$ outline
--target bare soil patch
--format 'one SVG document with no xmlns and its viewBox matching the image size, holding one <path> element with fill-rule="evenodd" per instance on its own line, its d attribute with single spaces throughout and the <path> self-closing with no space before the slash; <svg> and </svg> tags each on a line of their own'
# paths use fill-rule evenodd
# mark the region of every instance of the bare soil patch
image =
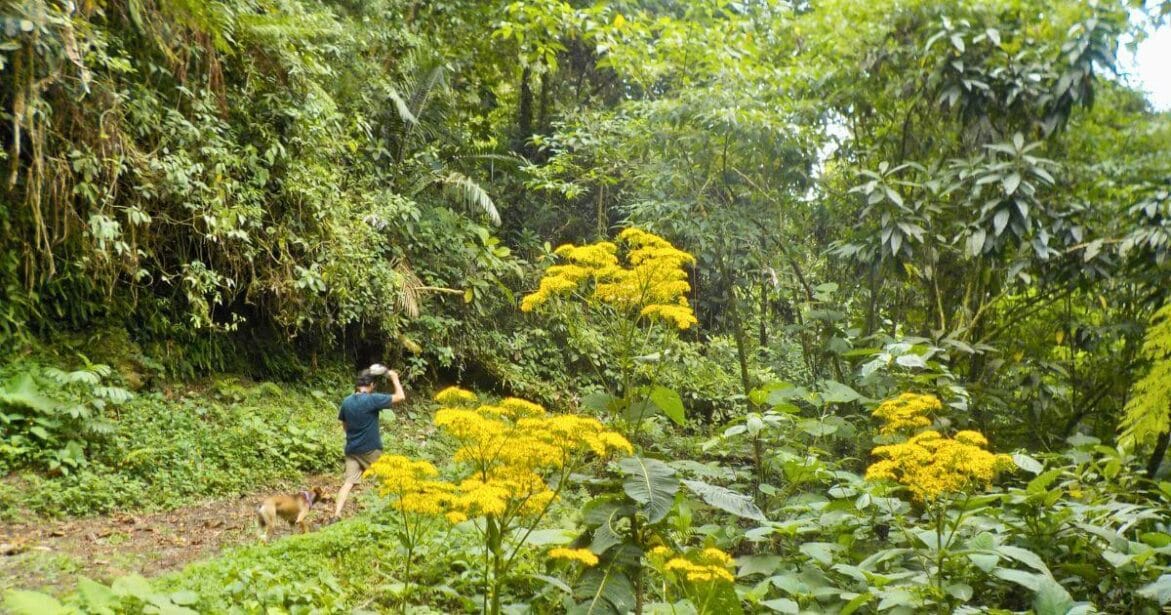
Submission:
<svg viewBox="0 0 1171 615">
<path fill-rule="evenodd" d="M 78 575 L 102 581 L 133 573 L 151 577 L 178 569 L 193 561 L 210 557 L 226 548 L 260 540 L 255 519 L 255 507 L 264 497 L 283 492 L 277 488 L 255 493 L 211 500 L 192 506 L 157 513 L 125 513 L 59 521 L 45 520 L 0 524 L 0 592 L 10 589 L 32 589 L 58 594 L 67 593 L 75 584 Z M 340 475 L 307 476 L 303 484 L 320 486 L 332 495 L 340 485 Z M 332 501 L 314 507 L 311 524 L 317 525 L 330 516 Z M 282 528 L 274 540 L 292 531 Z M 291 493 L 298 486 L 291 486 L 286 488 Z"/>
</svg>

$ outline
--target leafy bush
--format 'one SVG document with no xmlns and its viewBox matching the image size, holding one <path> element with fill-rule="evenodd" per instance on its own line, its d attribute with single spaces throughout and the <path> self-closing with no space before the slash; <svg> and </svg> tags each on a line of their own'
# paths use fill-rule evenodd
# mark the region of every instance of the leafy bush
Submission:
<svg viewBox="0 0 1171 615">
<path fill-rule="evenodd" d="M 0 474 L 21 468 L 33 468 L 55 474 L 69 474 L 85 467 L 95 451 L 115 433 L 115 425 L 110 419 L 118 407 L 133 399 L 130 391 L 107 383 L 112 371 L 107 365 L 86 363 L 81 369 L 66 372 L 56 368 L 44 368 L 35 364 L 20 363 L 8 367 L 0 372 L 7 375 L 6 381 L 0 384 Z"/>
</svg>

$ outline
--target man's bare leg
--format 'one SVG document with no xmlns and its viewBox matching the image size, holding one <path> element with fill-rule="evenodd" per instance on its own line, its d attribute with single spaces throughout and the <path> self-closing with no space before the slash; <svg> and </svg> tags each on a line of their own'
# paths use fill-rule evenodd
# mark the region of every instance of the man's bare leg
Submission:
<svg viewBox="0 0 1171 615">
<path fill-rule="evenodd" d="M 336 498 L 336 505 L 334 514 L 334 518 L 340 518 L 344 506 L 349 493 L 353 487 L 355 483 L 346 481 L 340 489 Z"/>
</svg>

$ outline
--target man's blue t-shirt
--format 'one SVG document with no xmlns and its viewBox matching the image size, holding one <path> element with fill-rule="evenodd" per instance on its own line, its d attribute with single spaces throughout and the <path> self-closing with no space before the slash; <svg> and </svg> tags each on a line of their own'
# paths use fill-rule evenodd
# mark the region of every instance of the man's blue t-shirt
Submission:
<svg viewBox="0 0 1171 615">
<path fill-rule="evenodd" d="M 383 449 L 379 431 L 379 412 L 391 406 L 393 396 L 385 394 L 356 392 L 346 397 L 341 403 L 338 418 L 345 423 L 346 437 L 345 455 L 359 454 Z"/>
</svg>

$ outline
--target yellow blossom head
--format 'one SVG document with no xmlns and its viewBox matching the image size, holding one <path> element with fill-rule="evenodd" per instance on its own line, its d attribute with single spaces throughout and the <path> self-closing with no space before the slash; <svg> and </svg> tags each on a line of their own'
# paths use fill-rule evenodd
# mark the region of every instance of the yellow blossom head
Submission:
<svg viewBox="0 0 1171 615">
<path fill-rule="evenodd" d="M 554 252 L 566 262 L 548 267 L 535 292 L 523 297 L 520 310 L 528 312 L 559 296 L 564 296 L 580 290 L 586 303 L 611 307 L 632 317 L 661 321 L 675 328 L 686 329 L 697 323 L 686 297 L 690 287 L 685 267 L 696 262 L 692 255 L 676 248 L 663 238 L 638 228 L 627 228 L 619 234 L 619 241 L 626 245 L 625 265 L 617 257 L 618 245 L 605 241 L 585 246 L 563 245 Z"/>
<path fill-rule="evenodd" d="M 549 415 L 540 405 L 518 398 L 507 398 L 497 403 L 483 403 L 475 407 L 443 408 L 436 412 L 434 424 L 459 443 L 453 459 L 470 467 L 474 474 L 461 482 L 448 499 L 449 509 L 467 516 L 485 516 L 508 517 L 542 514 L 556 496 L 549 484 L 556 473 L 567 471 L 590 455 L 605 456 L 618 452 L 629 454 L 632 450 L 630 443 L 618 433 L 608 430 L 596 418 L 571 415 Z"/>
<path fill-rule="evenodd" d="M 672 573 L 681 580 L 693 583 L 722 582 L 732 582 L 736 579 L 727 568 L 731 565 L 731 558 L 722 552 L 715 549 L 707 549 L 702 552 L 692 558 L 680 556 L 668 560 L 664 566 L 664 571 Z M 723 557 L 718 557 L 708 551 L 718 552 Z"/>
<path fill-rule="evenodd" d="M 473 403 L 477 400 L 477 396 L 472 392 L 461 388 L 457 386 L 451 386 L 442 390 L 435 395 L 434 399 L 441 404 L 452 406 L 463 405 Z"/>
<path fill-rule="evenodd" d="M 872 413 L 875 417 L 883 420 L 884 424 L 880 429 L 880 433 L 887 435 L 924 428 L 931 425 L 930 415 L 942 409 L 942 405 L 939 399 L 933 395 L 918 394 L 908 392 L 882 402 Z"/>
<path fill-rule="evenodd" d="M 554 548 L 548 552 L 548 556 L 552 559 L 559 559 L 569 561 L 576 561 L 588 567 L 592 567 L 598 563 L 598 557 L 593 553 L 587 549 Z"/>
<path fill-rule="evenodd" d="M 1000 472 L 1011 469 L 1013 465 L 1009 456 L 993 454 L 984 448 L 988 443 L 986 438 L 978 432 L 969 430 L 961 431 L 953 438 L 946 437 L 934 430 L 925 430 L 900 443 L 875 447 L 872 452 L 879 460 L 870 465 L 865 475 L 867 480 L 885 480 L 899 483 L 908 488 L 916 499 L 922 502 L 932 501 L 944 494 L 968 491 L 973 488 L 990 484 Z"/>
</svg>

